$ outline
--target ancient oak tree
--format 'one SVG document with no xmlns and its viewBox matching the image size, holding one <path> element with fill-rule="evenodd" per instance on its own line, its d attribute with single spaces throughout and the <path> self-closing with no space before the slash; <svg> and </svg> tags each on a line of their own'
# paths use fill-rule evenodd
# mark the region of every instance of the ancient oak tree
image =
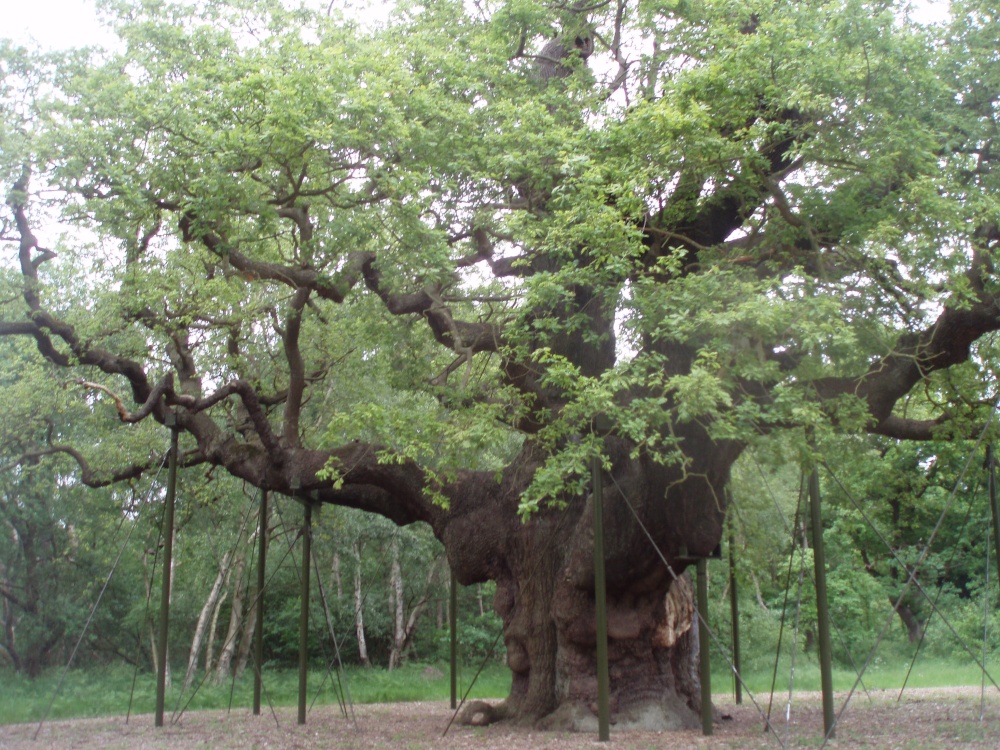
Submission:
<svg viewBox="0 0 1000 750">
<path fill-rule="evenodd" d="M 950 26 L 921 28 L 892 3 L 854 0 L 544 3 L 530 1 L 401 3 L 380 18 L 284 10 L 277 2 L 116 3 L 120 50 L 48 56 L 2 47 L 3 334 L 10 345 L 30 343 L 50 368 L 52 386 L 88 399 L 90 419 L 124 423 L 114 447 L 74 444 L 59 412 L 25 424 L 24 461 L 64 453 L 76 460 L 83 483 L 98 485 L 139 475 L 161 459 L 168 413 L 183 427 L 183 463 L 229 473 L 259 487 L 430 525 L 463 585 L 494 579 L 513 681 L 510 696 L 490 716 L 580 729 L 596 721 L 590 467 L 595 455 L 603 461 L 613 716 L 618 726 L 690 726 L 700 710 L 689 595 L 653 549 L 655 543 L 677 574 L 720 541 L 730 467 L 749 443 L 776 430 L 855 431 L 916 440 L 981 423 L 988 411 L 991 333 L 997 329 L 998 190 L 992 167 L 1000 75 L 995 9 L 984 0 L 954 3 Z"/>
</svg>

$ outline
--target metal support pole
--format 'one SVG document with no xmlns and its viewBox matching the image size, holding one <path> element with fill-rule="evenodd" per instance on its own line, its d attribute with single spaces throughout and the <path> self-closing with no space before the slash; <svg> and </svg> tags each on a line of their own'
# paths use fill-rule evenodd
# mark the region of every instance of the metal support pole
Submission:
<svg viewBox="0 0 1000 750">
<path fill-rule="evenodd" d="M 986 458 L 988 470 L 988 480 L 989 498 L 991 510 L 994 542 L 994 554 L 998 568 L 998 581 L 1000 581 L 1000 505 L 997 494 L 995 465 L 992 444 L 988 444 L 986 450 Z M 986 661 L 986 646 L 988 638 L 989 614 L 989 563 L 990 551 L 987 543 L 984 601 L 984 629 L 982 662 L 985 667 Z M 984 668 L 982 676 L 981 697 L 981 710 L 980 721 L 983 721 L 985 709 L 985 688 L 986 672 Z"/>
<path fill-rule="evenodd" d="M 155 727 L 164 726 L 164 714 L 167 660 L 168 656 L 169 612 L 172 557 L 172 547 L 174 531 L 174 513 L 178 458 L 179 430 L 176 423 L 176 414 L 168 413 L 166 423 L 171 429 L 171 438 L 168 477 L 162 532 L 163 540 L 163 560 L 161 568 L 162 585 L 157 648 L 158 669 L 155 714 Z"/>
<path fill-rule="evenodd" d="M 995 457 L 993 453 L 992 445 L 987 445 L 987 452 L 989 496 L 993 522 L 994 548 L 994 555 L 998 569 L 998 580 L 1000 580 L 1000 502 L 998 502 L 998 498 L 995 467 Z"/>
<path fill-rule="evenodd" d="M 458 646 L 457 627 L 457 583 L 454 571 L 452 569 L 450 583 L 449 620 L 450 636 L 450 704 L 452 709 L 456 709 L 458 692 L 457 683 L 457 650 Z"/>
<path fill-rule="evenodd" d="M 710 649 L 710 635 L 708 629 L 708 603 L 707 560 L 703 558 L 698 560 L 696 565 L 697 577 L 696 587 L 697 595 L 700 676 L 701 688 L 701 711 L 703 735 L 708 736 L 713 735 L 713 724 Z"/>
<path fill-rule="evenodd" d="M 257 570 L 256 609 L 254 656 L 256 667 L 254 673 L 253 704 L 253 715 L 260 715 L 261 709 L 261 699 L 263 652 L 263 626 L 265 573 L 267 542 L 268 490 L 262 490 L 259 511 L 258 529 L 259 529 Z"/>
<path fill-rule="evenodd" d="M 981 703 L 980 722 L 984 721 L 985 709 L 985 694 L 987 649 L 989 626 L 989 596 L 990 580 L 989 576 L 990 562 L 990 555 L 989 542 L 986 546 L 985 565 L 984 590 L 984 615 L 983 642 L 981 662 L 983 666 L 981 677 Z"/>
<path fill-rule="evenodd" d="M 808 487 L 809 491 L 817 605 L 818 633 L 818 642 L 820 658 L 822 695 L 824 719 L 824 736 L 829 739 L 834 738 L 834 707 L 833 702 L 831 632 L 826 583 L 825 558 L 819 479 L 818 471 L 815 467 L 809 476 Z"/>
<path fill-rule="evenodd" d="M 740 679 L 741 671 L 741 648 L 740 641 L 738 595 L 736 574 L 735 551 L 735 534 L 733 530 L 733 525 L 731 521 L 729 537 L 729 575 L 730 597 L 732 628 L 733 659 L 734 675 L 734 691 L 735 703 L 738 705 L 742 704 L 742 687 Z"/>
<path fill-rule="evenodd" d="M 304 508 L 304 520 L 302 530 L 302 565 L 300 602 L 299 666 L 298 705 L 298 724 L 302 725 L 306 723 L 307 692 L 308 648 L 309 611 L 309 577 L 311 554 L 312 503 L 307 497 Z"/>
<path fill-rule="evenodd" d="M 593 513 L 596 643 L 598 698 L 598 717 L 599 741 L 605 742 L 610 739 L 609 677 L 608 656 L 606 596 L 603 520 L 603 504 L 601 466 L 600 456 L 595 456 L 593 460 Z"/>
</svg>

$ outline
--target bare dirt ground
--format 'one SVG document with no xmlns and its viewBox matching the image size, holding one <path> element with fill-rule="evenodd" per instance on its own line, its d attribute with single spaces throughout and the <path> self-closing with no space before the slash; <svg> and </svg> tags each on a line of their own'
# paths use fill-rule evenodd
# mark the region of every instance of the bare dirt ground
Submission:
<svg viewBox="0 0 1000 750">
<path fill-rule="evenodd" d="M 443 740 L 441 736 L 452 715 L 446 702 L 368 705 L 354 707 L 356 721 L 347 721 L 336 706 L 317 707 L 310 713 L 306 725 L 297 726 L 295 709 L 280 708 L 274 715 L 265 707 L 263 716 L 255 717 L 245 710 L 190 713 L 158 730 L 151 715 L 134 716 L 127 725 L 122 717 L 46 722 L 33 740 L 37 725 L 0 725 L 0 748 L 15 750 L 59 748 L 130 748 L 171 750 L 193 748 L 253 748 L 366 750 L 372 748 L 400 748 L 404 750 L 498 750 L 608 748 L 619 750 L 757 748 L 819 748 L 822 744 L 822 710 L 818 693 L 800 693 L 793 699 L 790 724 L 785 719 L 787 696 L 776 697 L 771 719 L 776 732 L 764 733 L 762 717 L 749 701 L 740 706 L 717 695 L 716 707 L 721 717 L 712 737 L 703 737 L 700 731 L 611 733 L 610 743 L 599 743 L 594 735 L 540 732 L 501 725 L 483 728 L 452 726 Z M 898 705 L 895 692 L 885 691 L 856 695 L 836 728 L 836 738 L 826 745 L 831 748 L 915 749 L 1000 748 L 1000 695 L 986 692 L 985 717 L 980 721 L 980 691 L 976 688 L 909 689 Z M 838 695 L 837 710 L 844 700 Z"/>
</svg>

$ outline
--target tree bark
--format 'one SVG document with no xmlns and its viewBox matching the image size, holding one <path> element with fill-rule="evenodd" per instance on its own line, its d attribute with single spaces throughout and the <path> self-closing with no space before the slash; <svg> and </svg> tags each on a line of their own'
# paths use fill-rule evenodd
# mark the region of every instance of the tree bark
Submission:
<svg viewBox="0 0 1000 750">
<path fill-rule="evenodd" d="M 250 592 L 249 600 L 246 613 L 242 619 L 238 636 L 239 643 L 234 671 L 234 676 L 239 677 L 244 671 L 249 659 L 250 652 L 253 646 L 259 600 L 256 590 L 256 585 L 250 586 L 250 569 L 245 571 L 247 580 L 244 589 Z M 267 532 L 258 526 L 257 531 L 251 535 L 246 544 L 246 550 L 256 549 L 258 534 Z"/>
<path fill-rule="evenodd" d="M 39 520 L 12 512 L 7 502 L 0 498 L 0 509 L 11 535 L 11 542 L 19 551 L 21 578 L 16 581 L 11 579 L 6 570 L 0 565 L 0 594 L 5 610 L 4 616 L 6 647 L 2 647 L 18 671 L 32 678 L 38 677 L 50 663 L 65 634 L 65 626 L 53 606 L 58 588 L 58 581 L 49 580 L 52 574 L 51 563 L 59 557 L 53 520 L 43 517 Z M 28 636 L 17 642 L 17 632 L 19 628 Z M 30 502 L 25 497 L 20 502 Z"/>
<path fill-rule="evenodd" d="M 343 597 L 343 592 L 341 572 L 341 563 L 339 551 L 334 551 L 331 564 L 331 575 L 335 590 L 337 603 L 340 604 Z"/>
<path fill-rule="evenodd" d="M 243 620 L 243 624 L 239 637 L 239 647 L 237 653 L 234 675 L 238 678 L 242 675 L 246 668 L 253 645 L 256 628 L 256 609 L 258 605 L 256 597 L 252 597 L 250 601 L 246 616 Z"/>
<path fill-rule="evenodd" d="M 206 631 L 211 620 L 211 616 L 214 611 L 220 597 L 228 572 L 230 553 L 226 551 L 220 561 L 216 578 L 200 612 L 192 639 L 187 668 L 184 680 L 183 691 L 187 692 L 193 681 Z"/>
<path fill-rule="evenodd" d="M 763 599 L 759 581 L 757 577 L 751 569 L 749 574 L 754 587 L 755 596 L 759 606 L 765 611 L 770 611 Z"/>
<path fill-rule="evenodd" d="M 912 644 L 919 642 L 923 635 L 923 629 L 922 625 L 916 616 L 906 604 L 901 603 L 896 611 L 905 627 L 907 628 L 909 642 Z M 894 606 L 896 603 L 895 599 L 890 596 L 889 599 Z"/>
<path fill-rule="evenodd" d="M 399 657 L 400 663 L 404 663 L 416 632 L 419 621 L 435 594 L 436 590 L 436 581 L 442 558 L 437 556 L 432 562 L 428 569 L 423 591 L 419 597 L 411 603 L 410 609 L 406 617 L 401 644 L 399 648 Z"/>
<path fill-rule="evenodd" d="M 246 551 L 238 553 L 232 583 L 232 600 L 229 624 L 226 635 L 215 670 L 215 680 L 220 683 L 226 680 L 230 674 L 233 657 L 236 651 L 238 636 L 244 615 L 243 610 L 245 583 L 246 559 Z"/>
<path fill-rule="evenodd" d="M 627 445 L 609 438 L 614 482 L 604 481 L 606 560 L 611 711 L 616 728 L 699 728 L 700 700 L 696 628 L 690 627 L 694 611 L 692 588 L 681 575 L 692 559 L 709 555 L 721 537 L 725 480 L 740 447 L 715 445 L 692 462 L 687 475 L 649 460 L 630 458 Z M 470 724 L 508 718 L 550 729 L 597 731 L 596 635 L 593 573 L 592 496 L 568 500 L 566 509 L 540 511 L 525 525 L 511 512 L 505 525 L 498 522 L 497 504 L 516 503 L 519 480 L 512 469 L 501 481 L 500 498 L 494 498 L 487 524 L 480 502 L 463 514 L 476 489 L 463 487 L 463 500 L 455 497 L 452 515 L 442 535 L 450 562 L 464 586 L 491 578 L 496 581 L 495 611 L 502 617 L 509 666 L 514 674 L 511 691 L 505 703 L 488 710 L 477 704 L 461 718 Z M 647 531 L 669 564 L 668 570 L 646 536 Z M 527 453 L 520 458 L 522 473 L 532 464 Z"/>
<path fill-rule="evenodd" d="M 155 674 L 159 671 L 159 665 L 157 655 L 156 632 L 155 623 L 151 613 L 147 618 L 147 622 L 150 646 L 152 669 Z M 152 588 L 153 582 L 150 573 L 148 562 L 149 555 L 151 551 L 147 548 L 142 555 L 144 578 L 144 590 L 148 602 L 152 595 Z M 169 646 L 168 644 L 165 672 L 165 685 L 168 689 L 171 684 L 171 675 L 169 655 Z"/>
<path fill-rule="evenodd" d="M 404 610 L 405 606 L 404 595 L 404 587 L 400 563 L 398 534 L 393 534 L 391 544 L 391 558 L 389 589 L 389 598 L 390 610 L 393 615 L 393 638 L 388 660 L 388 667 L 390 671 L 400 666 L 405 639 Z"/>
<path fill-rule="evenodd" d="M 222 594 L 216 603 L 212 615 L 211 622 L 208 629 L 205 651 L 204 668 L 206 673 L 212 672 L 215 662 L 215 643 L 217 635 L 218 621 L 221 610 L 228 596 L 228 587 L 232 578 L 231 573 L 227 576 Z"/>
<path fill-rule="evenodd" d="M 354 579 L 354 611 L 355 629 L 358 645 L 359 663 L 366 668 L 371 666 L 368 654 L 364 628 L 364 618 L 363 611 L 364 599 L 362 586 L 361 563 L 362 544 L 356 540 L 352 546 L 353 555 L 355 560 Z"/>
<path fill-rule="evenodd" d="M 15 625 L 14 608 L 6 596 L 0 596 L 0 615 L 2 615 L 5 641 L 2 650 L 5 656 L 10 660 L 15 672 L 21 673 L 22 667 L 15 640 Z M 10 588 L 10 581 L 5 576 L 3 583 L 5 590 Z"/>
<path fill-rule="evenodd" d="M 251 595 L 248 610 L 243 622 L 243 627 L 240 636 L 240 642 L 235 671 L 235 675 L 239 677 L 245 671 L 254 642 L 254 636 L 256 631 L 258 607 L 262 606 L 261 599 L 261 593 L 255 582 L 251 590 Z M 246 549 L 253 549 L 262 535 L 267 535 L 268 521 L 267 517 L 258 520 L 257 529 L 247 542 Z M 257 564 L 260 565 L 260 560 L 256 559 Z"/>
</svg>

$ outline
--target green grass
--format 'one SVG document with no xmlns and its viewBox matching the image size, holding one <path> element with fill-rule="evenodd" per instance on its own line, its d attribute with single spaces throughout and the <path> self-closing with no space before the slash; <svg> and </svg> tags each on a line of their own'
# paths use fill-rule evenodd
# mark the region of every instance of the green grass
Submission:
<svg viewBox="0 0 1000 750">
<path fill-rule="evenodd" d="M 907 688 L 936 687 L 979 685 L 982 678 L 981 670 L 970 660 L 961 662 L 940 659 L 917 659 L 906 685 Z M 876 660 L 866 671 L 863 677 L 864 686 L 870 689 L 901 689 L 910 661 L 896 661 L 889 663 Z M 815 659 L 804 659 L 800 656 L 796 664 L 793 686 L 796 691 L 819 691 L 821 687 L 820 669 Z M 754 693 L 767 693 L 771 691 L 772 671 L 755 670 L 742 675 L 746 686 Z M 850 690 L 857 680 L 857 674 L 853 670 L 836 665 L 833 670 L 833 686 L 836 691 Z M 732 677 L 729 672 L 713 668 L 713 693 L 724 693 L 731 691 Z M 789 666 L 786 659 L 779 663 L 775 691 L 787 693 L 790 682 Z M 988 661 L 987 666 L 994 678 L 1000 681 L 1000 663 Z M 862 691 L 860 684 L 856 690 Z"/>
<path fill-rule="evenodd" d="M 123 715 L 128 711 L 133 678 L 133 671 L 125 666 L 70 671 L 57 695 L 56 689 L 61 677 L 61 671 L 52 671 L 33 681 L 9 672 L 0 672 L 0 724 L 39 721 L 55 695 L 49 719 Z M 402 702 L 424 700 L 447 700 L 450 696 L 450 682 L 446 666 L 408 665 L 391 672 L 380 669 L 348 668 L 342 679 L 354 703 Z M 230 681 L 218 686 L 209 681 L 181 696 L 179 689 L 183 674 L 177 671 L 173 688 L 167 691 L 166 708 L 171 714 L 179 705 L 193 711 L 229 708 L 231 694 L 233 708 L 248 707 L 252 704 L 253 675 L 249 671 L 234 684 Z M 269 670 L 265 667 L 262 702 L 266 707 L 268 700 L 275 706 L 293 706 L 297 704 L 298 674 L 296 670 Z M 510 672 L 501 664 L 488 665 L 478 677 L 469 698 L 483 699 L 504 697 L 510 688 Z M 309 702 L 320 705 L 337 704 L 337 683 L 319 669 L 309 673 Z M 131 713 L 152 713 L 155 709 L 155 674 L 140 673 L 135 682 Z M 459 696 L 464 695 L 477 667 L 464 667 L 459 672 Z"/>
<path fill-rule="evenodd" d="M 379 669 L 347 668 L 344 680 L 354 703 L 406 702 L 421 700 L 447 700 L 451 692 L 447 664 L 431 666 L 410 664 L 392 672 Z M 133 675 L 132 670 L 122 666 L 70 671 L 54 702 L 49 718 L 72 718 L 124 714 L 128 711 Z M 62 672 L 53 670 L 34 681 L 0 670 L 0 724 L 40 721 L 57 688 Z M 180 672 L 176 673 L 174 689 L 168 691 L 166 702 L 168 713 L 190 702 L 186 710 L 227 709 L 232 691 L 232 708 L 245 708 L 251 706 L 253 679 L 249 672 L 234 684 L 215 685 L 207 681 L 195 692 L 179 696 Z M 937 687 L 980 684 L 981 674 L 972 662 L 957 662 L 940 659 L 918 659 L 907 687 Z M 265 707 L 268 699 L 276 706 L 294 706 L 297 702 L 298 676 L 295 670 L 264 669 Z M 490 664 L 479 677 L 469 698 L 492 699 L 505 697 L 510 687 L 510 672 L 501 664 Z M 870 689 L 899 689 L 909 662 L 875 662 L 865 674 L 864 683 Z M 152 713 L 155 707 L 155 675 L 143 672 L 137 676 L 132 713 Z M 335 684 L 319 669 L 309 674 L 309 701 L 322 705 L 337 703 Z M 804 691 L 820 690 L 819 666 L 812 658 L 798 658 L 793 688 Z M 765 694 L 771 690 L 771 672 L 757 668 L 743 676 L 751 692 Z M 716 663 L 712 682 L 715 694 L 723 695 L 731 691 L 732 677 Z M 834 670 L 834 689 L 850 690 L 857 674 L 839 667 Z M 779 668 L 776 692 L 787 693 L 789 682 L 788 665 L 783 661 Z M 463 695 L 476 670 L 473 666 L 460 669 L 459 696 Z M 991 671 L 1000 675 L 1000 664 L 990 663 Z"/>
</svg>

